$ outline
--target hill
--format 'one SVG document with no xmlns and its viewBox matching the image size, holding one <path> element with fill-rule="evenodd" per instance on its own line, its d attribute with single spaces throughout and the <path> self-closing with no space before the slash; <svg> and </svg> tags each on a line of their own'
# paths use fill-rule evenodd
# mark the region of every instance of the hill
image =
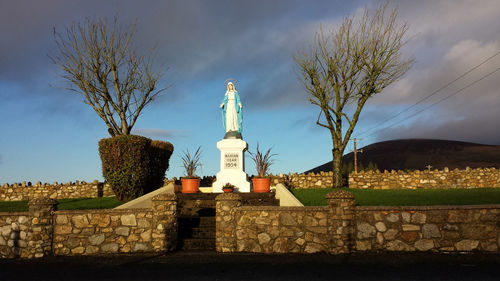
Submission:
<svg viewBox="0 0 500 281">
<path fill-rule="evenodd" d="M 445 167 L 452 169 L 465 169 L 467 166 L 471 168 L 482 168 L 493 167 L 500 168 L 500 145 L 487 145 L 465 142 L 445 140 L 423 139 L 402 139 L 400 140 L 393 140 L 376 143 L 366 146 L 362 148 L 363 153 L 358 153 L 358 164 L 360 163 L 365 167 L 371 162 L 376 164 L 379 170 L 424 170 L 426 165 L 431 165 L 435 169 L 442 169 Z M 332 163 L 331 161 L 312 169 L 306 172 L 332 171 Z M 352 152 L 343 156 L 343 163 L 354 162 L 354 156 Z"/>
</svg>

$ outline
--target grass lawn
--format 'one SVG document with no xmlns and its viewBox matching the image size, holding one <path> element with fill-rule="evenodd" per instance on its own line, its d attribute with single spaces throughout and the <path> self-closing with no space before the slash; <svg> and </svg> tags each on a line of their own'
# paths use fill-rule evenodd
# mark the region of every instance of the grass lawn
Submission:
<svg viewBox="0 0 500 281">
<path fill-rule="evenodd" d="M 366 206 L 406 206 L 429 205 L 469 205 L 492 204 L 500 204 L 500 188 L 461 189 L 439 189 L 397 190 L 350 189 L 348 188 L 341 188 L 354 193 L 357 205 Z M 325 195 L 335 189 L 331 188 L 321 188 L 319 189 L 292 189 L 292 193 L 306 206 L 322 206 L 326 205 Z"/>
<path fill-rule="evenodd" d="M 61 199 L 55 200 L 59 203 L 58 206 L 58 210 L 66 210 L 99 209 L 110 209 L 120 205 L 124 203 L 117 200 L 116 197 L 103 197 L 101 198 L 87 198 L 65 199 Z M 9 202 L 0 202 L 0 212 L 17 212 L 28 211 L 28 201 L 13 201 Z"/>
</svg>

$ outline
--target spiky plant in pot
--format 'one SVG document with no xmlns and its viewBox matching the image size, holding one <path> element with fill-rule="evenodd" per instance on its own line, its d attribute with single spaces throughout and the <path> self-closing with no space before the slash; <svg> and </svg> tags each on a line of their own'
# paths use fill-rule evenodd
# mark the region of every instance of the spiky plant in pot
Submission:
<svg viewBox="0 0 500 281">
<path fill-rule="evenodd" d="M 257 176 L 254 176 L 252 180 L 253 184 L 253 191 L 261 193 L 270 191 L 270 185 L 271 179 L 268 175 L 269 169 L 274 162 L 275 161 L 271 159 L 277 154 L 271 154 L 272 148 L 269 148 L 265 154 L 259 150 L 259 145 L 257 142 L 256 153 L 249 152 L 253 161 L 254 161 L 257 173 Z"/>
<path fill-rule="evenodd" d="M 182 157 L 183 165 L 187 176 L 181 178 L 182 186 L 182 193 L 195 193 L 199 192 L 199 188 L 200 178 L 196 175 L 196 171 L 201 165 L 201 147 L 199 147 L 192 156 L 187 148 Z"/>
</svg>

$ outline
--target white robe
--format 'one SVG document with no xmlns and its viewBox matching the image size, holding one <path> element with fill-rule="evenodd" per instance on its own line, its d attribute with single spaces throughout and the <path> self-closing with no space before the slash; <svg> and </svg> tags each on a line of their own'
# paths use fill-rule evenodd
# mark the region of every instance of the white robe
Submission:
<svg viewBox="0 0 500 281">
<path fill-rule="evenodd" d="M 238 116 L 235 105 L 235 96 L 234 91 L 227 92 L 228 98 L 226 112 L 226 132 L 233 131 L 238 131 Z"/>
</svg>

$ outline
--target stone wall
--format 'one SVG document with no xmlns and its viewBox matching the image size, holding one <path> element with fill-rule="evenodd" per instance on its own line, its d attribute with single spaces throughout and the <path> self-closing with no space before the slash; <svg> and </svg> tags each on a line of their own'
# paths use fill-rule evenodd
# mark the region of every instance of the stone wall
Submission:
<svg viewBox="0 0 500 281">
<path fill-rule="evenodd" d="M 498 252 L 500 240 L 500 224 L 500 205 L 492 206 L 444 206 L 422 207 L 356 207 L 356 213 L 355 250 L 360 251 L 422 251 L 461 252 L 477 251 L 488 252 Z"/>
<path fill-rule="evenodd" d="M 287 174 L 271 175 L 272 179 L 272 185 L 277 185 L 275 184 L 281 183 L 288 187 L 300 189 L 317 188 L 324 188 L 333 186 L 333 172 L 329 171 L 331 172 L 327 172 L 300 174 L 296 173 L 285 175 Z"/>
<path fill-rule="evenodd" d="M 235 193 L 221 194 L 216 196 L 216 250 L 222 252 L 292 253 L 306 253 L 323 252 L 334 254 L 369 251 L 423 251 L 446 252 L 499 252 L 500 240 L 500 205 L 458 206 L 378 207 L 356 206 L 353 193 L 342 190 L 336 190 L 326 195 L 328 206 L 318 207 L 244 206 L 242 197 Z M 152 198 L 152 209 L 55 211 L 57 203 L 54 199 L 42 198 L 31 199 L 29 203 L 29 212 L 9 213 L 0 213 L 0 258 L 24 257 L 33 258 L 49 255 L 84 255 L 144 252 L 162 252 L 174 250 L 177 243 L 178 228 L 177 219 L 178 215 L 177 198 L 175 194 L 163 193 Z"/>
<path fill-rule="evenodd" d="M 430 170 L 405 172 L 403 171 L 387 171 L 382 172 L 378 171 L 370 171 L 366 172 L 350 173 L 349 178 L 349 188 L 376 189 L 406 189 L 429 188 L 469 188 L 500 187 L 500 170 L 493 168 L 484 168 L 472 169 L 468 168 L 464 170 L 451 170 L 445 168 L 442 170 Z"/>
<path fill-rule="evenodd" d="M 357 173 L 349 173 L 348 187 L 355 188 L 390 189 L 397 189 L 406 188 L 410 189 L 425 188 L 470 188 L 493 187 L 500 187 L 500 170 L 493 168 L 485 168 L 458 170 L 459 169 L 451 170 L 445 167 L 443 170 L 436 170 L 412 171 L 408 172 L 400 171 L 361 171 Z M 300 174 L 296 173 L 290 174 L 271 175 L 273 185 L 280 183 L 284 184 L 289 187 L 299 189 L 332 187 L 332 182 L 333 172 L 327 172 Z"/>
<path fill-rule="evenodd" d="M 152 211 L 138 209 L 136 210 L 126 209 L 124 210 L 102 210 L 80 211 L 57 211 L 55 214 L 55 225 L 53 251 L 55 255 L 87 255 L 109 253 L 152 252 L 151 238 L 152 232 Z"/>
<path fill-rule="evenodd" d="M 241 252 L 274 253 L 304 253 L 325 252 L 329 252 L 327 218 L 328 208 L 324 207 L 241 207 L 236 212 L 237 222 L 236 229 L 236 235 L 237 243 L 236 251 Z"/>
<path fill-rule="evenodd" d="M 10 258 L 14 257 L 35 258 L 51 255 L 89 255 L 113 253 L 156 252 L 172 251 L 175 247 L 177 239 L 177 197 L 173 194 L 163 193 L 152 198 L 152 209 L 93 210 L 55 211 L 57 203 L 54 199 L 40 198 L 29 200 L 29 212 L 15 213 L 0 213 L 0 258 Z"/>
<path fill-rule="evenodd" d="M 291 253 L 305 253 L 324 252 L 334 254 L 367 251 L 414 251 L 459 252 L 479 251 L 484 252 L 499 252 L 500 238 L 500 205 L 468 206 L 385 207 L 356 207 L 353 193 L 345 191 L 335 191 L 327 194 L 328 207 L 293 207 L 241 206 L 240 196 L 222 194 L 217 197 L 216 222 L 216 250 L 223 252 Z"/>
<path fill-rule="evenodd" d="M 34 186 L 30 182 L 26 183 L 26 182 L 10 184 L 4 184 L 0 189 L 0 201 L 12 201 L 29 200 L 35 198 L 50 198 L 54 199 L 73 198 L 89 198 L 114 196 L 114 193 L 109 185 L 95 181 L 92 183 L 80 182 L 79 181 L 62 184 L 55 182 L 52 184 L 37 182 Z"/>
<path fill-rule="evenodd" d="M 236 194 L 222 194 L 216 197 L 216 251 L 227 252 L 285 253 L 304 253 L 327 252 L 335 254 L 346 252 L 344 248 L 348 243 L 340 243 L 330 238 L 346 239 L 344 228 L 346 228 L 345 221 L 352 221 L 344 214 L 353 215 L 348 212 L 344 212 L 344 192 L 336 192 L 326 200 L 337 207 L 334 212 L 328 207 L 288 207 L 266 206 L 241 206 L 241 197 Z"/>
</svg>

